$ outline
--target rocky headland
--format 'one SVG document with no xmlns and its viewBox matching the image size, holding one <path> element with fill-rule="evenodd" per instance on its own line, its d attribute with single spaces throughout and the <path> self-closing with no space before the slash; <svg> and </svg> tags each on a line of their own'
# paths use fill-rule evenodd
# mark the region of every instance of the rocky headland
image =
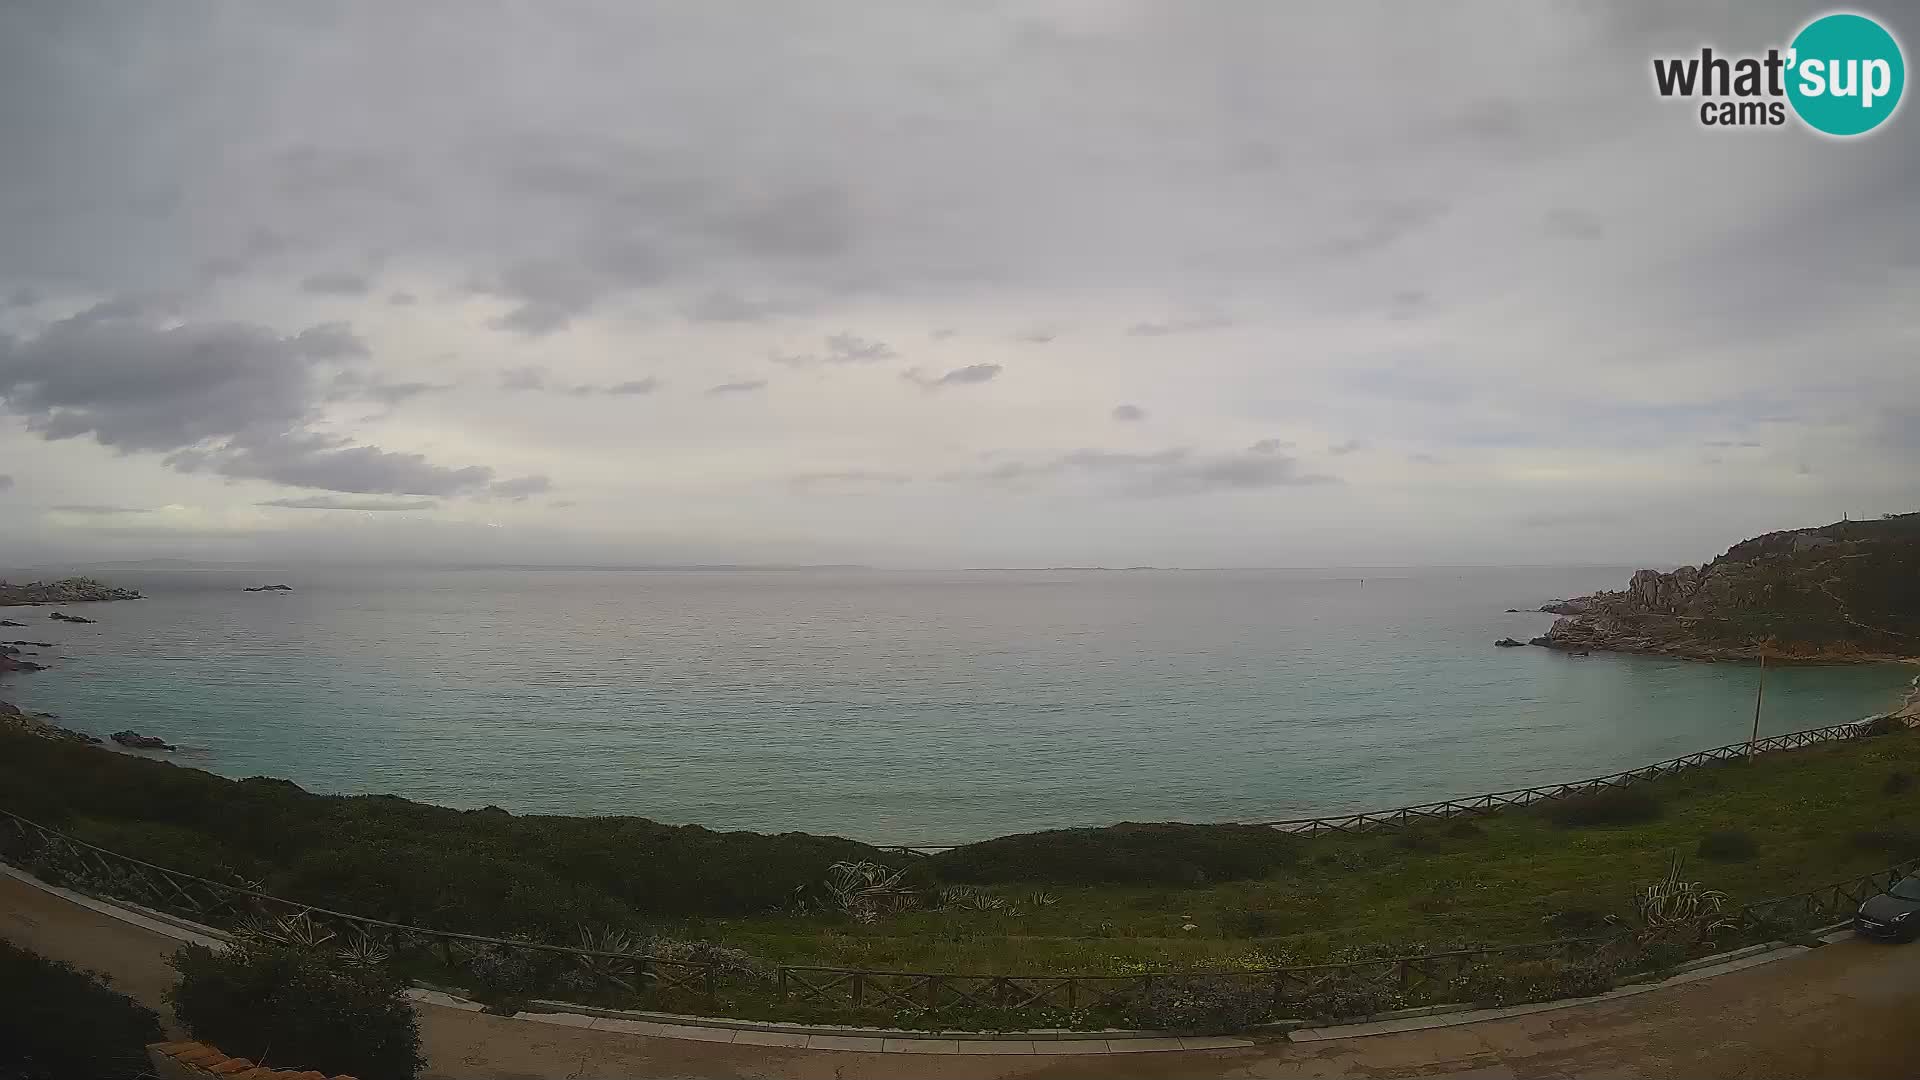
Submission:
<svg viewBox="0 0 1920 1080">
<path fill-rule="evenodd" d="M 23 606 L 117 601 L 143 598 L 139 591 L 113 587 L 92 578 L 75 577 L 45 582 L 38 581 L 21 584 L 16 584 L 0 581 L 0 606 Z"/>
<path fill-rule="evenodd" d="M 1591 650 L 1648 653 L 1703 660 L 1768 660 L 1772 662 L 1865 662 L 1920 659 L 1920 513 L 1771 533 L 1744 541 L 1704 566 L 1684 566 L 1670 572 L 1644 569 L 1633 574 L 1626 588 L 1548 603 L 1539 610 L 1560 615 L 1545 635 L 1532 639 L 1529 644 L 1577 652 Z"/>
</svg>

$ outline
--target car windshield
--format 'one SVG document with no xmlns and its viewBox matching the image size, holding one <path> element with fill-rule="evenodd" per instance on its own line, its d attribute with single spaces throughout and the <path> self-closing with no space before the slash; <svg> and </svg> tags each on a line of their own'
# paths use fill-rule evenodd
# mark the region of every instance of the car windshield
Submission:
<svg viewBox="0 0 1920 1080">
<path fill-rule="evenodd" d="M 1887 892 L 1892 896 L 1903 899 L 1920 901 L 1920 874 L 1915 874 L 1902 879 L 1891 886 Z"/>
</svg>

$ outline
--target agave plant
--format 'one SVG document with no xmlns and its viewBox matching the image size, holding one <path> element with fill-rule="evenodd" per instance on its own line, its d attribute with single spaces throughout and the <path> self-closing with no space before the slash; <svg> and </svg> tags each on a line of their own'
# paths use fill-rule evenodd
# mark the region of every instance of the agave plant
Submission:
<svg viewBox="0 0 1920 1080">
<path fill-rule="evenodd" d="M 1705 940 L 1733 924 L 1725 912 L 1727 893 L 1702 887 L 1702 882 L 1686 880 L 1683 875 L 1683 860 L 1675 854 L 1664 877 L 1642 888 L 1636 895 L 1634 917 L 1629 929 L 1638 944 L 1647 945 L 1662 942 L 1689 944 Z"/>
<path fill-rule="evenodd" d="M 604 955 L 576 955 L 577 973 L 594 989 L 610 983 L 631 987 L 636 970 L 633 960 Z M 630 935 L 613 927 L 603 926 L 598 929 L 582 925 L 579 929 L 579 947 L 584 953 L 617 954 L 621 957 L 630 956 L 638 951 L 635 941 Z"/>
<path fill-rule="evenodd" d="M 872 923 L 882 916 L 910 909 L 917 903 L 917 893 L 902 884 L 908 868 L 894 868 L 868 861 L 840 861 L 829 866 L 824 888 L 833 906 L 863 923 Z"/>
<path fill-rule="evenodd" d="M 335 937 L 334 933 L 312 919 L 308 911 L 303 910 L 291 916 L 279 917 L 254 917 L 236 927 L 233 936 L 243 944 L 263 944 L 289 947 L 308 950 L 319 949 Z"/>
<path fill-rule="evenodd" d="M 391 960 L 391 951 L 380 937 L 363 930 L 353 930 L 337 952 L 343 964 L 355 967 L 379 967 Z"/>
</svg>

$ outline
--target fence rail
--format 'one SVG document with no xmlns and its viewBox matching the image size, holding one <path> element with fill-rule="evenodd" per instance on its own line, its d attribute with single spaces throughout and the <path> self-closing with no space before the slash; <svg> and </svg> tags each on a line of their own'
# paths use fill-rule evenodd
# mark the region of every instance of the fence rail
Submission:
<svg viewBox="0 0 1920 1080">
<path fill-rule="evenodd" d="M 439 979 L 506 998 L 556 997 L 585 1004 L 635 1008 L 695 1000 L 713 1005 L 752 1000 L 838 1012 L 936 1013 L 953 1009 L 990 1010 L 998 1020 L 1058 1022 L 1061 1013 L 1112 1010 L 1151 996 L 1157 988 L 1233 988 L 1256 993 L 1271 1016 L 1334 1001 L 1445 1001 L 1476 970 L 1591 956 L 1617 937 L 1597 936 L 1396 957 L 1229 972 L 1151 972 L 1123 975 L 1024 975 L 889 971 L 801 965 L 758 966 L 734 956 L 668 957 L 614 947 L 578 947 L 409 926 L 275 897 L 248 885 L 215 881 L 102 849 L 0 809 L 0 859 L 53 881 L 215 926 L 312 946 L 327 945 L 363 962 L 392 964 L 404 974 L 430 971 Z M 1915 859 L 1869 875 L 1741 907 L 1731 917 L 1737 928 L 1769 931 L 1826 924 L 1850 914 L 1861 901 L 1920 868 Z"/>
</svg>

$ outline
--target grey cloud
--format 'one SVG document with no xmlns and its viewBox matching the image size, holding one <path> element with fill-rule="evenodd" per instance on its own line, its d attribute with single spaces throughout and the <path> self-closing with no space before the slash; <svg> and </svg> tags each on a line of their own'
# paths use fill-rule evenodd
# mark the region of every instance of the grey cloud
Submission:
<svg viewBox="0 0 1920 1080">
<path fill-rule="evenodd" d="M 1294 442 L 1275 438 L 1266 438 L 1257 441 L 1249 447 L 1249 452 L 1259 454 L 1274 454 L 1283 449 L 1293 448 Z"/>
<path fill-rule="evenodd" d="M 317 496 L 265 500 L 258 505 L 278 508 L 372 512 L 425 510 L 437 508 L 438 503 L 431 499 L 363 499 Z"/>
<path fill-rule="evenodd" d="M 629 396 L 650 394 L 659 388 L 659 380 L 650 377 L 637 380 L 629 380 L 604 387 L 601 392 L 610 396 Z"/>
<path fill-rule="evenodd" d="M 1188 448 L 1181 447 L 1146 453 L 1083 449 L 1040 460 L 1003 462 L 974 474 L 948 474 L 948 481 L 981 480 L 990 484 L 1022 486 L 1037 479 L 1079 474 L 1116 481 L 1112 493 L 1143 497 L 1176 496 L 1335 484 L 1339 482 L 1334 476 L 1302 473 L 1296 460 L 1276 453 L 1197 454 Z"/>
<path fill-rule="evenodd" d="M 318 360 L 328 360 L 349 357 L 367 357 L 371 353 L 366 343 L 352 331 L 349 324 L 334 322 L 310 327 L 291 339 L 293 346 L 305 356 Z"/>
<path fill-rule="evenodd" d="M 1327 449 L 1328 453 L 1339 456 L 1348 455 L 1363 450 L 1366 444 L 1357 439 L 1351 439 L 1341 443 L 1330 445 Z"/>
<path fill-rule="evenodd" d="M 863 338 L 848 331 L 828 336 L 825 340 L 826 350 L 825 363 L 867 363 L 883 361 L 896 358 L 898 354 L 885 342 Z"/>
<path fill-rule="evenodd" d="M 51 507 L 55 511 L 74 515 L 91 516 L 113 516 L 152 513 L 152 507 L 132 507 L 98 504 L 62 504 Z"/>
<path fill-rule="evenodd" d="M 1345 258 L 1369 254 L 1386 248 L 1440 219 L 1448 209 L 1446 205 L 1431 199 L 1377 201 L 1357 207 L 1353 212 L 1354 222 L 1339 235 L 1317 246 L 1315 253 L 1324 258 Z"/>
<path fill-rule="evenodd" d="M 1045 344 L 1053 342 L 1058 336 L 1057 332 L 1048 329 L 1034 328 L 1016 334 L 1014 340 L 1018 342 L 1032 344 Z"/>
<path fill-rule="evenodd" d="M 913 482 L 911 474 L 882 470 L 850 469 L 846 470 L 805 472 L 792 475 L 789 479 L 790 485 L 800 490 L 813 490 L 821 488 L 856 488 L 876 486 L 895 487 Z"/>
<path fill-rule="evenodd" d="M 718 384 L 710 387 L 704 392 L 708 396 L 718 396 L 744 394 L 762 390 L 768 385 L 766 380 L 742 380 Z"/>
<path fill-rule="evenodd" d="M 393 306 L 410 306 L 416 303 L 417 299 L 413 293 L 405 291 L 395 291 L 388 296 L 388 303 Z"/>
<path fill-rule="evenodd" d="M 989 363 L 979 363 L 952 370 L 937 377 L 927 377 L 914 368 L 902 373 L 902 378 L 928 389 L 936 389 L 947 386 L 978 384 L 990 381 L 997 377 L 1003 370 L 1001 365 Z"/>
<path fill-rule="evenodd" d="M 1586 241 L 1596 240 L 1605 234 L 1605 225 L 1591 213 L 1573 208 L 1560 207 L 1549 211 L 1545 219 L 1547 228 L 1552 232 L 1575 239 Z"/>
<path fill-rule="evenodd" d="M 41 299 L 38 291 L 29 286 L 22 286 L 13 290 L 0 304 L 0 308 L 27 308 L 37 305 Z"/>
<path fill-rule="evenodd" d="M 488 485 L 486 491 L 489 496 L 517 501 L 521 501 L 532 495 L 542 494 L 552 490 L 553 485 L 550 479 L 543 475 L 531 475 L 503 481 L 495 482 Z"/>
<path fill-rule="evenodd" d="M 501 370 L 500 375 L 500 385 L 502 389 L 513 391 L 532 391 L 545 390 L 547 383 L 547 373 L 545 369 L 535 366 L 525 366 L 516 368 Z"/>
<path fill-rule="evenodd" d="M 780 305 L 767 301 L 755 301 L 730 290 L 710 290 L 682 308 L 684 316 L 691 321 L 722 323 L 749 323 L 763 321 L 781 310 Z"/>
<path fill-rule="evenodd" d="M 1224 327 L 1232 324 L 1231 319 L 1218 315 L 1210 315 L 1154 322 L 1144 322 L 1136 323 L 1128 329 L 1127 333 L 1132 336 L 1155 337 L 1197 332 Z"/>
<path fill-rule="evenodd" d="M 816 185 L 776 193 L 734 211 L 723 221 L 722 230 L 748 252 L 779 257 L 817 259 L 845 252 L 852 245 L 855 228 L 851 203 L 847 193 L 835 187 Z"/>
<path fill-rule="evenodd" d="M 929 336 L 932 340 L 939 341 L 950 339 L 956 335 L 957 331 L 950 328 L 941 328 L 930 331 Z"/>
<path fill-rule="evenodd" d="M 450 467 L 433 464 L 420 454 L 386 451 L 378 447 L 350 445 L 341 439 L 309 433 L 244 433 L 218 448 L 178 450 L 164 459 L 169 466 L 186 473 L 209 472 L 233 478 L 256 479 L 289 486 L 355 493 L 447 496 L 478 493 L 489 485 L 495 472 L 487 466 Z"/>
<path fill-rule="evenodd" d="M 354 370 L 348 370 L 337 373 L 332 381 L 333 389 L 329 396 L 331 400 L 367 400 L 393 407 L 418 396 L 453 389 L 452 385 L 420 381 L 390 382 L 377 374 Z"/>
<path fill-rule="evenodd" d="M 1113 408 L 1111 415 L 1114 420 L 1122 422 L 1136 422 L 1143 421 L 1147 416 L 1147 411 L 1138 406 L 1130 404 L 1122 404 Z"/>
<path fill-rule="evenodd" d="M 370 280 L 365 275 L 349 272 L 324 272 L 307 276 L 301 283 L 301 287 L 305 292 L 328 295 L 362 295 L 371 290 Z"/>
<path fill-rule="evenodd" d="M 1422 452 L 1417 452 L 1409 455 L 1409 460 L 1415 464 L 1432 465 L 1436 465 L 1443 464 L 1443 460 L 1433 454 Z"/>
<path fill-rule="evenodd" d="M 11 489 L 15 482 L 13 477 L 8 474 L 0 474 L 0 491 Z"/>
</svg>

